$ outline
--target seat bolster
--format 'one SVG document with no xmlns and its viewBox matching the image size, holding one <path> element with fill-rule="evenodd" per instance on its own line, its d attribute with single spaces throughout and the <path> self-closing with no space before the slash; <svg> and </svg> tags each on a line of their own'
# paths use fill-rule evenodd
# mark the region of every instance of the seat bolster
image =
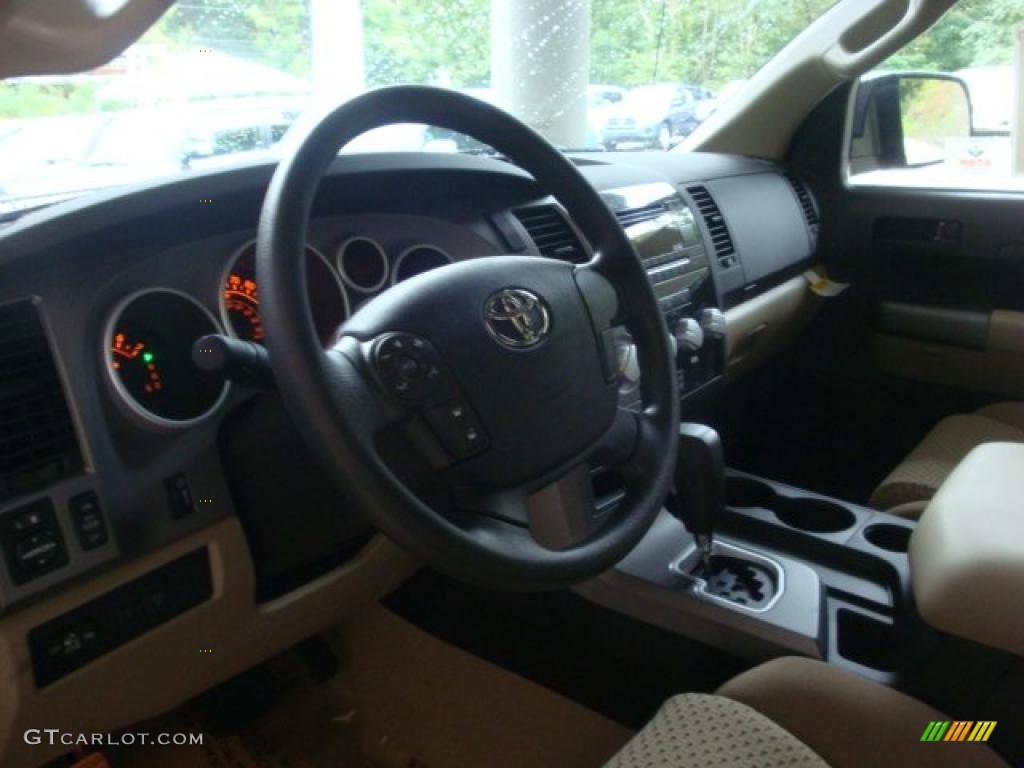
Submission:
<svg viewBox="0 0 1024 768">
<path fill-rule="evenodd" d="M 976 414 L 993 420 L 998 421 L 1024 432 L 1024 402 L 1005 402 L 984 407 L 977 411 Z"/>
<path fill-rule="evenodd" d="M 728 698 L 703 694 L 684 694 L 668 700 L 651 721 L 606 764 L 605 768 L 755 768 L 830 768 L 827 764 L 808 747 L 782 728 L 750 707 Z"/>
<path fill-rule="evenodd" d="M 872 507 L 883 510 L 895 510 L 911 503 L 929 500 L 949 474 L 974 447 L 989 442 L 1024 442 L 1024 431 L 1001 421 L 975 414 L 949 416 L 939 422 L 914 450 L 897 466 L 875 490 L 870 501 Z M 919 514 L 920 507 L 906 507 Z"/>
<path fill-rule="evenodd" d="M 930 768 L 1007 768 L 1007 764 L 985 743 L 928 743 L 920 740 L 930 722 L 953 719 L 906 695 L 821 662 L 802 658 L 789 657 L 774 660 L 748 671 L 725 684 L 717 693 L 746 704 L 769 718 L 816 752 L 833 768 L 904 768 L 926 764 Z"/>
</svg>

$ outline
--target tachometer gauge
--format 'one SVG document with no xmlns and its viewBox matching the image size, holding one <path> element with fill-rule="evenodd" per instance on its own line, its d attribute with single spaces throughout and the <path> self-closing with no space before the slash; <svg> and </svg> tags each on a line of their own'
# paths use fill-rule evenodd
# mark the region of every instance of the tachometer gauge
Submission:
<svg viewBox="0 0 1024 768">
<path fill-rule="evenodd" d="M 108 320 L 105 339 L 105 365 L 114 391 L 127 413 L 137 421 L 163 428 L 177 428 L 193 424 L 211 414 L 227 394 L 229 384 L 200 370 L 192 364 L 191 351 L 193 342 L 203 336 L 221 331 L 206 309 L 186 295 L 166 289 L 153 289 L 129 296 L 116 307 Z"/>
<path fill-rule="evenodd" d="M 136 399 L 141 401 L 152 400 L 163 390 L 163 379 L 157 363 L 157 356 L 149 347 L 146 341 L 131 341 L 124 332 L 117 331 L 113 336 L 111 366 L 121 380 L 124 386 Z"/>
<path fill-rule="evenodd" d="M 221 309 L 223 321 L 229 333 L 237 338 L 258 343 L 262 342 L 265 336 L 259 305 L 259 294 L 255 271 L 255 243 L 251 242 L 239 249 L 230 260 L 221 288 Z M 314 323 L 322 342 L 326 344 L 348 316 L 349 312 L 347 296 L 337 275 L 322 255 L 308 245 L 305 252 L 306 256 L 307 282 Z"/>
</svg>

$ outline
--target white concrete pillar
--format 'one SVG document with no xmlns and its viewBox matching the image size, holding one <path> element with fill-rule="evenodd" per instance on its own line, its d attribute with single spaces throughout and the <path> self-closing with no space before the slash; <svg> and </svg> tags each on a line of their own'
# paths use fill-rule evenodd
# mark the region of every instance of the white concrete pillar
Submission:
<svg viewBox="0 0 1024 768">
<path fill-rule="evenodd" d="M 313 78 L 318 97 L 335 101 L 351 97 L 365 90 L 365 70 L 361 0 L 310 0 L 310 10 Z"/>
<path fill-rule="evenodd" d="M 589 81 L 590 19 L 590 0 L 491 0 L 491 18 L 492 84 L 497 102 L 557 145 L 568 147 L 583 147 L 586 138 L 587 88 Z"/>
<path fill-rule="evenodd" d="M 1024 174 L 1024 26 L 1020 26 L 1014 31 L 1015 43 L 1013 101 L 1014 105 L 1010 125 L 1012 153 L 1012 173 L 1017 174 Z"/>
</svg>

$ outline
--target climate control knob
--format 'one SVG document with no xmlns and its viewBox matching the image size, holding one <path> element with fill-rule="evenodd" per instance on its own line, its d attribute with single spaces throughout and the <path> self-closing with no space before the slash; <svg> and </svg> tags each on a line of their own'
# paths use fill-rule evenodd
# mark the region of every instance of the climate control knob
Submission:
<svg viewBox="0 0 1024 768">
<path fill-rule="evenodd" d="M 718 340 L 725 338 L 727 332 L 725 315 L 722 311 L 716 308 L 707 308 L 702 310 L 699 316 L 699 323 L 704 332 L 705 336 Z"/>
<path fill-rule="evenodd" d="M 679 320 L 675 325 L 672 332 L 676 345 L 678 354 L 682 356 L 691 356 L 700 350 L 704 343 L 704 331 L 699 322 L 692 318 L 687 317 Z"/>
</svg>

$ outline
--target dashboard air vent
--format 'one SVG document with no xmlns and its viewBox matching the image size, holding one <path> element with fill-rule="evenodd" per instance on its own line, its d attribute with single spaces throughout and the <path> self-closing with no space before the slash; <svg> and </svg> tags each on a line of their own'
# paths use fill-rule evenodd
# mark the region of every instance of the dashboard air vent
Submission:
<svg viewBox="0 0 1024 768">
<path fill-rule="evenodd" d="M 666 205 L 662 202 L 657 202 L 649 205 L 637 208 L 621 210 L 616 212 L 616 216 L 623 228 L 627 228 L 636 224 L 650 220 L 662 214 L 667 210 Z"/>
<path fill-rule="evenodd" d="M 820 220 L 810 195 L 805 185 L 798 177 L 791 173 L 787 173 L 786 177 L 793 189 L 797 197 L 807 223 L 812 232 L 817 233 Z"/>
<path fill-rule="evenodd" d="M 686 188 L 705 223 L 719 264 L 726 268 L 735 266 L 738 262 L 732 238 L 725 221 L 717 204 L 707 188 L 701 184 Z"/>
<path fill-rule="evenodd" d="M 589 259 L 576 233 L 559 208 L 552 204 L 514 210 L 516 217 L 527 231 L 539 252 L 546 257 L 574 263 L 584 263 Z"/>
<path fill-rule="evenodd" d="M 0 501 L 37 489 L 80 470 L 82 462 L 74 428 L 54 359 L 36 308 L 29 300 L 0 307 Z"/>
</svg>

